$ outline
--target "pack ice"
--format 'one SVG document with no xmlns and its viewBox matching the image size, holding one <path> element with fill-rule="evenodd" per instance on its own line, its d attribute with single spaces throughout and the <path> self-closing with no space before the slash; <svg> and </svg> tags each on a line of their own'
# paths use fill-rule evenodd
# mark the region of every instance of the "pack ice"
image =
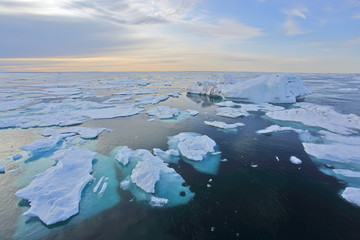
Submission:
<svg viewBox="0 0 360 240">
<path fill-rule="evenodd" d="M 36 175 L 34 177 L 30 184 L 24 188 L 17 191 L 16 196 L 29 200 L 31 208 L 22 215 L 31 217 L 38 216 L 47 226 L 67 219 L 79 212 L 79 204 L 81 197 L 81 193 L 87 183 L 93 179 L 93 178 L 90 174 L 92 170 L 92 161 L 96 153 L 82 148 L 70 148 L 56 151 L 53 156 L 53 159 L 57 161 L 57 164 L 44 172 Z"/>
<path fill-rule="evenodd" d="M 188 93 L 209 95 L 212 96 L 217 96 L 225 98 L 233 98 L 246 99 L 253 102 L 283 103 L 294 103 L 299 98 L 301 98 L 311 93 L 309 89 L 304 86 L 302 80 L 295 76 L 290 74 L 273 74 L 271 75 L 266 75 L 244 81 L 238 82 L 234 81 L 230 76 L 222 77 L 217 80 L 210 80 L 198 82 L 188 88 Z"/>
</svg>

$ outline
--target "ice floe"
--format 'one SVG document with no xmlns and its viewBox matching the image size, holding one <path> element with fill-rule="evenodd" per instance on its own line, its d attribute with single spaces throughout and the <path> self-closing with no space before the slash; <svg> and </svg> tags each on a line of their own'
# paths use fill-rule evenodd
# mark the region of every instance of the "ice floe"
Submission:
<svg viewBox="0 0 360 240">
<path fill-rule="evenodd" d="M 322 128 L 335 133 L 344 134 L 349 134 L 354 133 L 354 130 L 360 131 L 360 117 L 354 114 L 347 115 L 336 112 L 332 107 L 326 106 L 322 106 L 314 104 L 308 103 L 296 103 L 294 108 L 287 109 L 282 111 L 274 111 L 266 113 L 267 116 L 273 119 L 287 121 L 299 122 L 305 125 L 313 127 L 317 127 Z"/>
<path fill-rule="evenodd" d="M 167 106 L 157 106 L 147 111 L 147 114 L 150 116 L 154 116 L 160 119 L 168 119 L 173 118 L 179 115 L 180 114 L 180 110 L 176 108 L 174 108 Z"/>
<path fill-rule="evenodd" d="M 360 178 L 360 172 L 358 171 L 354 171 L 346 169 L 333 169 L 333 171 L 334 173 L 342 175 L 346 177 L 356 178 Z"/>
<path fill-rule="evenodd" d="M 228 124 L 223 122 L 215 121 L 204 121 L 205 124 L 211 126 L 218 128 L 225 129 L 232 129 L 236 128 L 240 126 L 244 126 L 245 124 L 239 122 L 239 123 Z"/>
<path fill-rule="evenodd" d="M 151 197 L 149 202 L 151 206 L 156 207 L 162 207 L 166 205 L 169 201 L 169 200 L 165 198 L 161 198 L 153 196 Z"/>
<path fill-rule="evenodd" d="M 297 99 L 305 96 L 312 92 L 304 86 L 302 81 L 296 76 L 289 74 L 273 74 L 271 75 L 266 75 L 244 81 L 238 82 L 232 81 L 234 79 L 224 78 L 214 81 L 209 80 L 207 81 L 198 82 L 188 88 L 188 93 L 203 94 L 228 98 L 237 98 L 246 99 L 255 102 L 284 103 L 294 103 Z"/>
<path fill-rule="evenodd" d="M 115 157 L 115 159 L 119 162 L 124 165 L 127 165 L 130 159 L 134 153 L 134 151 L 128 147 L 126 146 L 122 146 L 118 148 L 118 151 Z"/>
<path fill-rule="evenodd" d="M 17 191 L 16 196 L 29 200 L 31 208 L 22 215 L 31 217 L 38 216 L 47 226 L 65 220 L 79 212 L 79 202 L 81 198 L 81 193 L 86 184 L 94 178 L 90 174 L 92 170 L 92 161 L 96 153 L 90 151 L 86 149 L 78 148 L 67 149 L 59 150 L 53 155 L 53 159 L 57 161 L 57 164 L 44 172 L 35 176 L 30 184 L 24 188 Z"/>
<path fill-rule="evenodd" d="M 34 142 L 28 145 L 21 147 L 20 149 L 27 151 L 36 152 L 43 152 L 48 151 L 53 149 L 61 142 L 67 137 L 72 136 L 72 134 L 59 134 L 61 135 L 56 135 L 49 137 L 51 138 L 37 140 Z"/>
<path fill-rule="evenodd" d="M 298 158 L 294 156 L 291 156 L 289 160 L 290 160 L 291 163 L 296 164 L 301 164 L 302 162 L 303 161 Z"/>
<path fill-rule="evenodd" d="M 249 113 L 241 108 L 223 107 L 221 107 L 216 109 L 216 115 L 226 117 L 233 118 L 244 117 L 249 115 Z"/>
<path fill-rule="evenodd" d="M 279 132 L 288 131 L 303 132 L 303 130 L 295 129 L 297 128 L 287 127 L 282 127 L 278 125 L 272 125 L 264 129 L 256 131 L 256 133 L 261 134 L 266 134 L 275 133 Z"/>
<path fill-rule="evenodd" d="M 103 103 L 108 104 L 118 103 L 123 102 L 127 100 L 133 99 L 132 98 L 131 96 L 127 96 L 125 97 L 113 97 L 103 102 Z"/>
<path fill-rule="evenodd" d="M 50 136 L 63 134 L 70 133 L 74 133 L 80 135 L 81 138 L 86 139 L 92 139 L 96 138 L 99 134 L 106 130 L 106 128 L 94 128 L 76 127 L 72 127 L 70 128 L 63 129 L 59 129 L 47 128 L 40 132 L 41 135 L 46 137 Z"/>
</svg>

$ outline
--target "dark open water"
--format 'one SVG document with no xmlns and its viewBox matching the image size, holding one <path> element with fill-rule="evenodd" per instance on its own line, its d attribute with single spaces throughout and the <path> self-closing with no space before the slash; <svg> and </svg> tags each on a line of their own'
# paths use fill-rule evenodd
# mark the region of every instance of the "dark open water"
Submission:
<svg viewBox="0 0 360 240">
<path fill-rule="evenodd" d="M 150 150 L 155 147 L 167 149 L 167 137 L 183 132 L 195 132 L 208 135 L 218 144 L 224 158 L 229 161 L 222 162 L 217 175 L 210 175 L 198 172 L 188 164 L 171 165 L 183 177 L 195 196 L 188 204 L 172 208 L 151 208 L 146 205 L 133 201 L 130 193 L 119 188 L 118 193 L 121 197 L 120 203 L 115 206 L 85 220 L 72 224 L 77 215 L 64 223 L 53 226 L 47 234 L 39 239 L 117 239 L 121 240 L 158 239 L 305 239 L 360 239 L 360 208 L 350 204 L 339 196 L 339 192 L 346 185 L 335 178 L 322 174 L 304 151 L 300 140 L 295 132 L 287 132 L 271 135 L 258 135 L 254 132 L 272 124 L 260 117 L 263 113 L 257 112 L 245 118 L 233 119 L 216 116 L 214 110 L 213 99 L 203 98 L 201 103 L 196 103 L 200 98 L 184 94 L 179 98 L 172 98 L 160 104 L 183 108 L 189 108 L 201 111 L 198 116 L 177 122 L 148 122 L 145 114 L 132 117 L 90 121 L 82 125 L 89 127 L 106 127 L 114 131 L 100 136 L 96 145 L 97 152 L 106 155 L 117 146 L 126 145 L 134 149 L 143 148 Z M 338 112 L 360 114 L 359 91 L 352 91 L 348 89 L 358 87 L 359 75 L 304 74 L 300 76 L 314 92 L 306 101 L 335 107 Z M 16 175 L 4 174 L 0 176 L 0 214 L 0 239 L 11 239 L 14 233 L 21 203 L 13 194 L 17 189 L 10 183 L 15 180 Z M 237 133 L 228 133 L 203 124 L 203 120 L 216 120 L 228 123 L 242 121 L 246 126 L 238 128 Z M 137 76 L 150 74 L 166 80 L 170 76 L 173 83 L 175 77 L 183 73 L 132 73 Z M 294 154 L 304 162 L 300 165 L 294 165 L 287 159 Z M 234 73 L 236 77 L 256 76 L 261 74 L 243 73 Z M 177 86 L 182 87 L 192 80 L 183 77 Z M 105 78 L 100 74 L 86 74 L 86 78 Z M 197 78 L 217 73 L 193 73 Z M 10 76 L 14 78 L 12 74 L 1 74 L 2 78 Z M 117 170 L 117 178 L 121 180 L 121 172 Z M 186 73 L 187 78 L 192 78 L 192 73 Z M 206 186 L 212 178 L 211 187 Z M 38 74 L 31 74 L 35 79 Z M 252 164 L 259 165 L 253 169 Z M 68 73 L 67 78 L 73 76 Z M 34 218 L 30 221 L 39 221 Z"/>
</svg>

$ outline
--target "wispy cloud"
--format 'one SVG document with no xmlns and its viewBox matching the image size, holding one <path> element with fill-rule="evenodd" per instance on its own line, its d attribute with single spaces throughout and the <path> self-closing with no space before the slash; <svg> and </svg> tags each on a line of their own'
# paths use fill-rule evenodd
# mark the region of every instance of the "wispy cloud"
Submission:
<svg viewBox="0 0 360 240">
<path fill-rule="evenodd" d="M 360 45 L 360 37 L 358 38 L 346 41 L 345 44 L 349 46 L 356 45 Z"/>
<path fill-rule="evenodd" d="M 299 26 L 299 22 L 295 19 L 299 18 L 306 19 L 307 17 L 308 9 L 305 7 L 298 7 L 300 8 L 295 8 L 287 9 L 283 10 L 283 14 L 284 12 L 287 16 L 287 18 L 283 24 L 283 28 L 285 32 L 286 35 L 298 35 L 308 33 Z"/>
</svg>

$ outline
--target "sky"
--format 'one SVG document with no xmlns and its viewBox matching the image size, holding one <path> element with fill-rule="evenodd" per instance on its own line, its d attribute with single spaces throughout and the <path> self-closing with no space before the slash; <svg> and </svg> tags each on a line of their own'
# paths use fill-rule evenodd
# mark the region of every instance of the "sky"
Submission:
<svg viewBox="0 0 360 240">
<path fill-rule="evenodd" d="M 360 0 L 182 0 L 0 0 L 0 72 L 63 72 L 86 71 L 245 71 L 268 72 L 289 72 L 360 73 Z"/>
</svg>

